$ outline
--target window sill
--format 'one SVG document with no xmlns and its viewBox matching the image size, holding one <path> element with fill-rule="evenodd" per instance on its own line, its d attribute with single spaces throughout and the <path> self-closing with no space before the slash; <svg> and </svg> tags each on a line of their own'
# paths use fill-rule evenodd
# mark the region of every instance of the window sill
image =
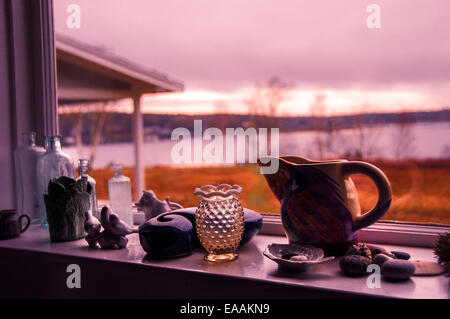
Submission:
<svg viewBox="0 0 450 319">
<path fill-rule="evenodd" d="M 366 278 L 351 278 L 343 276 L 339 269 L 337 260 L 329 263 L 318 265 L 307 273 L 290 274 L 280 273 L 275 263 L 261 255 L 268 243 L 287 243 L 287 238 L 280 236 L 258 235 L 248 244 L 240 248 L 237 261 L 221 264 L 211 264 L 203 261 L 204 252 L 199 249 L 189 256 L 171 259 L 149 260 L 140 246 L 137 234 L 129 236 L 130 241 L 126 249 L 114 250 L 89 249 L 84 240 L 61 243 L 51 243 L 47 232 L 35 224 L 19 238 L 0 241 L 0 286 L 9 287 L 8 290 L 0 290 L 0 298 L 209 298 L 294 298 L 373 297 L 414 298 L 450 298 L 448 278 L 443 275 L 432 277 L 414 277 L 410 280 L 401 283 L 381 282 L 381 288 L 367 288 Z M 74 263 L 81 267 L 81 289 L 68 289 L 66 285 L 67 274 L 66 267 Z M 389 249 L 409 251 L 413 259 L 434 260 L 432 250 L 425 248 L 394 246 L 385 246 Z"/>
<path fill-rule="evenodd" d="M 450 226 L 438 225 L 423 225 L 411 223 L 384 221 L 378 222 L 370 226 L 360 230 L 358 236 L 359 240 L 376 244 L 397 245 L 415 247 L 425 247 L 430 248 L 435 246 L 437 235 L 450 232 Z M 263 215 L 264 219 L 263 227 L 260 232 L 261 235 L 280 236 L 285 236 L 280 217 L 275 215 Z M 135 225 L 139 225 L 145 222 L 145 216 L 143 212 L 138 212 L 135 206 L 133 206 L 134 221 Z M 98 200 L 99 208 L 110 203 L 105 200 Z"/>
<path fill-rule="evenodd" d="M 450 226 L 422 225 L 410 223 L 392 222 L 378 222 L 370 226 L 359 231 L 358 236 L 359 240 L 376 244 L 398 245 L 416 247 L 434 247 L 438 235 L 443 233 L 450 232 Z M 265 235 L 284 236 L 284 232 L 281 221 L 279 216 L 275 216 L 265 215 L 263 227 L 260 233 Z"/>
</svg>

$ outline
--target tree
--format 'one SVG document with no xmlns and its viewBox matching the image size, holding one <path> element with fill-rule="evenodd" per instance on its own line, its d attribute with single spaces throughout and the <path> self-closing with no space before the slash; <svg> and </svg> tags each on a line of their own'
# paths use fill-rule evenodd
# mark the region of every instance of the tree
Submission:
<svg viewBox="0 0 450 319">
<path fill-rule="evenodd" d="M 97 147 L 100 142 L 103 130 L 108 114 L 106 111 L 107 102 L 101 103 L 99 111 L 94 113 L 89 113 L 88 118 L 89 116 L 90 128 L 90 136 L 91 150 L 89 160 L 90 166 L 92 167 L 95 159 Z"/>
<path fill-rule="evenodd" d="M 275 76 L 270 78 L 265 86 L 256 85 L 253 95 L 244 101 L 248 107 L 248 113 L 253 126 L 256 127 L 275 128 L 279 126 L 279 108 L 282 102 L 287 99 L 287 94 L 289 87 L 286 83 L 279 79 L 279 78 Z"/>
<path fill-rule="evenodd" d="M 396 159 L 406 158 L 410 158 L 414 153 L 415 149 L 414 145 L 415 137 L 412 126 L 414 122 L 414 119 L 411 113 L 403 111 L 397 117 L 396 127 L 392 137 L 393 145 L 393 149 L 394 155 Z"/>
<path fill-rule="evenodd" d="M 225 129 L 230 126 L 230 118 L 228 114 L 228 105 L 225 101 L 219 100 L 214 103 L 214 117 L 212 121 L 212 125 L 217 128 L 218 128 L 223 132 L 225 132 Z"/>
<path fill-rule="evenodd" d="M 325 103 L 326 96 L 322 94 L 317 94 L 314 102 L 310 107 L 310 111 L 312 118 L 313 116 L 312 123 L 312 130 L 316 132 L 314 140 L 316 148 L 317 155 L 319 159 L 323 159 L 325 154 L 325 143 L 322 132 L 323 132 L 325 125 L 326 106 Z"/>
<path fill-rule="evenodd" d="M 279 79 L 278 77 L 274 76 L 269 79 L 266 85 L 262 87 L 256 84 L 253 96 L 245 100 L 248 107 L 249 119 L 250 123 L 244 126 L 258 128 L 267 128 L 267 138 L 269 142 L 267 145 L 267 151 L 270 155 L 272 151 L 271 143 L 272 139 L 272 128 L 279 128 L 279 109 L 282 102 L 287 99 L 287 94 L 289 87 L 286 83 Z"/>
<path fill-rule="evenodd" d="M 334 155 L 341 150 L 340 143 L 342 142 L 340 134 L 340 128 L 336 120 L 328 116 L 327 117 L 326 96 L 323 94 L 317 94 L 310 108 L 310 113 L 313 118 L 311 123 L 313 132 L 315 130 L 315 136 L 314 141 L 316 148 L 316 153 L 319 158 L 322 159 L 331 155 Z"/>
<path fill-rule="evenodd" d="M 87 115 L 89 126 L 89 136 L 91 148 L 89 156 L 89 161 L 91 168 L 95 160 L 96 152 L 106 123 L 109 115 L 107 111 L 108 104 L 106 101 L 94 104 L 86 105 L 79 105 L 67 107 L 71 109 L 69 111 L 76 119 L 74 130 L 75 138 L 78 155 L 79 158 L 84 158 L 83 149 L 82 145 L 83 127 L 85 115 Z"/>
<path fill-rule="evenodd" d="M 382 126 L 371 125 L 369 121 L 368 113 L 371 107 L 367 102 L 361 108 L 360 113 L 354 115 L 353 132 L 354 138 L 353 143 L 355 146 L 352 156 L 360 159 L 374 157 L 377 153 L 377 143 L 379 139 L 382 127 Z"/>
</svg>

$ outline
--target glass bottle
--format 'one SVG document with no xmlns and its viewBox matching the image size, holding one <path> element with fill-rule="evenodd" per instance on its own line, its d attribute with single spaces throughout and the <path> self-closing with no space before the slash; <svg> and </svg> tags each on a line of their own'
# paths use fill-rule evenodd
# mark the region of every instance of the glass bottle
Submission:
<svg viewBox="0 0 450 319">
<path fill-rule="evenodd" d="M 38 194 L 39 198 L 40 219 L 42 227 L 48 227 L 45 204 L 43 195 L 47 193 L 48 184 L 51 179 L 66 176 L 75 179 L 75 169 L 70 156 L 62 151 L 61 146 L 61 135 L 45 136 L 45 153 L 37 159 Z"/>
<path fill-rule="evenodd" d="M 39 205 L 37 187 L 37 173 L 36 169 L 37 159 L 46 151 L 41 146 L 36 146 L 35 141 L 36 132 L 27 132 L 22 134 L 22 138 L 23 142 L 22 146 L 17 148 L 14 153 L 15 176 L 16 186 L 16 204 L 19 215 L 25 214 L 29 216 L 32 222 L 35 223 L 39 221 Z"/>
<path fill-rule="evenodd" d="M 118 215 L 121 220 L 129 225 L 133 225 L 132 203 L 131 190 L 131 183 L 129 178 L 123 175 L 123 171 L 122 166 L 117 164 L 113 166 L 114 176 L 108 180 L 108 184 L 109 196 L 110 204 L 112 211 Z"/>
<path fill-rule="evenodd" d="M 90 209 L 89 211 L 94 217 L 99 218 L 98 214 L 98 210 L 96 192 L 96 182 L 89 174 L 89 160 L 85 159 L 79 159 L 78 164 L 79 164 L 78 169 L 79 175 L 78 179 L 83 178 L 81 177 L 86 177 L 91 186 L 90 203 Z"/>
</svg>

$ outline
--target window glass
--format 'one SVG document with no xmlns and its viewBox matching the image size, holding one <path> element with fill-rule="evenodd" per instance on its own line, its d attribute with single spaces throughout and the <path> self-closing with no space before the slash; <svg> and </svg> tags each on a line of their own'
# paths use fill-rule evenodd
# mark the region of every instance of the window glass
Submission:
<svg viewBox="0 0 450 319">
<path fill-rule="evenodd" d="M 393 193 L 393 204 L 383 219 L 403 221 L 450 224 L 450 108 L 449 74 L 450 70 L 448 32 L 450 28 L 449 3 L 445 0 L 417 1 L 374 1 L 374 6 L 358 0 L 346 1 L 344 5 L 335 1 L 284 1 L 130 0 L 59 0 L 54 3 L 58 75 L 59 121 L 65 151 L 73 157 L 90 159 L 92 176 L 96 179 L 98 198 L 108 200 L 107 180 L 112 176 L 111 163 L 122 163 L 135 188 L 135 131 L 143 137 L 142 157 L 145 168 L 145 189 L 153 189 L 160 199 L 167 198 L 186 206 L 195 206 L 199 200 L 193 196 L 193 188 L 206 184 L 240 184 L 244 190 L 240 198 L 246 207 L 268 214 L 279 214 L 280 206 L 253 161 L 262 148 L 261 141 L 266 138 L 268 153 L 299 156 L 319 160 L 342 158 L 369 162 L 381 168 L 390 180 Z M 256 135 L 256 145 L 246 138 L 244 155 L 227 144 L 226 128 L 268 128 L 267 136 Z M 376 188 L 366 176 L 354 175 L 353 179 L 359 192 L 359 198 L 363 211 L 369 210 L 377 200 Z M 223 134 L 221 150 L 204 149 L 215 139 L 207 137 L 218 130 Z M 187 132 L 191 135 L 189 154 L 179 149 L 180 141 L 171 139 Z M 133 99 L 139 96 L 142 113 L 142 132 L 136 126 Z"/>
</svg>

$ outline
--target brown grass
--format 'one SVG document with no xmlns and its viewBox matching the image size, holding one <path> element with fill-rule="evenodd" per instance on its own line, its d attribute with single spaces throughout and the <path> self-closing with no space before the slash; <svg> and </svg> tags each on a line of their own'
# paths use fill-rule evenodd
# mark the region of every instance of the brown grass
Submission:
<svg viewBox="0 0 450 319">
<path fill-rule="evenodd" d="M 450 171 L 447 165 L 433 165 L 414 162 L 403 162 L 402 164 L 386 162 L 374 163 L 383 170 L 391 182 L 393 194 L 393 202 L 389 212 L 385 215 L 384 220 L 390 220 L 429 223 L 450 224 Z M 186 207 L 197 205 L 199 199 L 192 194 L 195 187 L 207 184 L 218 184 L 222 183 L 239 184 L 244 189 L 240 199 L 244 206 L 267 214 L 279 214 L 280 205 L 268 187 L 263 176 L 259 174 L 259 169 L 254 166 L 184 168 L 161 166 L 146 169 L 146 189 L 153 189 L 160 199 L 170 196 L 171 200 L 179 203 Z M 352 176 L 358 190 L 362 210 L 367 211 L 373 206 L 377 198 L 377 192 L 375 186 L 367 177 L 360 175 Z M 112 169 L 93 170 L 91 174 L 97 183 L 98 199 L 108 199 L 107 181 L 112 175 Z M 133 168 L 125 168 L 123 173 L 133 179 Z"/>
</svg>

